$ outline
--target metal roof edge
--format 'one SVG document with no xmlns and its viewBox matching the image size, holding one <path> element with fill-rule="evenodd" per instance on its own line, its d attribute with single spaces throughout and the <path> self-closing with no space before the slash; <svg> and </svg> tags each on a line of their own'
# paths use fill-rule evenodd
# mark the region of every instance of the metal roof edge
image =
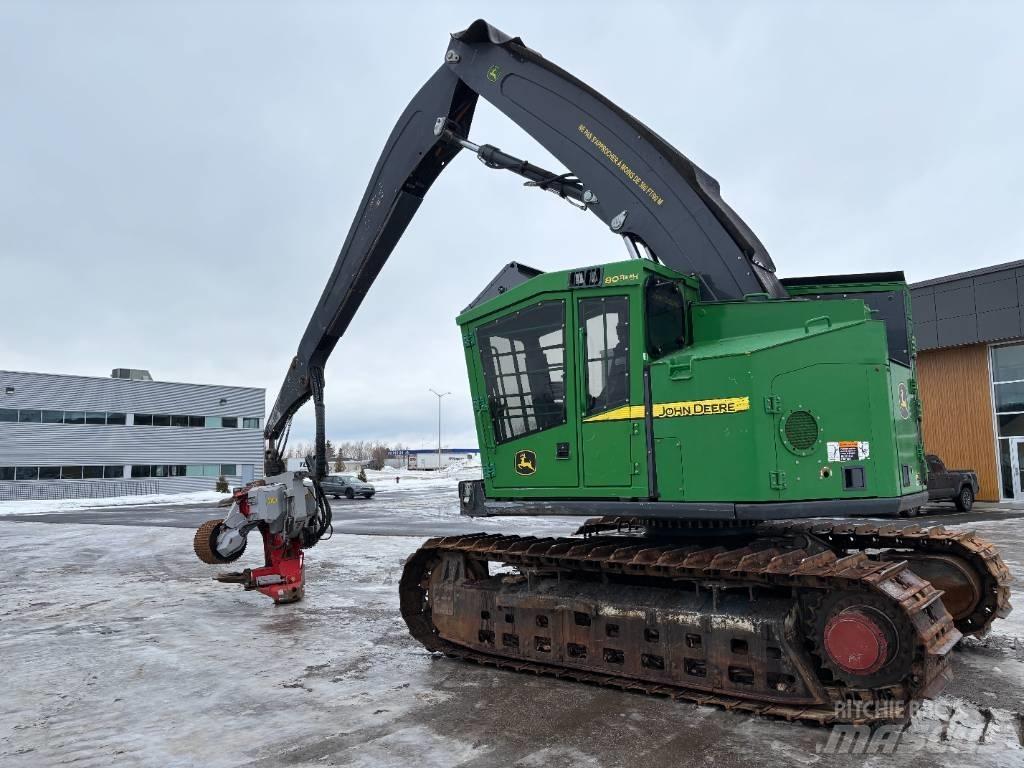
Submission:
<svg viewBox="0 0 1024 768">
<path fill-rule="evenodd" d="M 911 290 L 918 288 L 928 287 L 942 284 L 962 279 L 1011 270 L 1018 268 L 1024 268 L 1024 260 L 1013 261 L 939 277 L 909 284 Z"/>
<path fill-rule="evenodd" d="M 265 393 L 267 389 L 263 388 L 228 384 L 205 384 L 189 382 L 180 382 L 160 380 L 153 380 L 149 381 L 136 379 L 123 379 L 106 376 L 93 376 L 73 374 L 51 373 L 32 371 L 17 371 L 0 369 L 0 375 L 6 374 L 53 377 L 95 380 L 114 382 L 129 382 L 137 384 L 169 384 L 183 386 L 240 389 L 256 391 Z"/>
</svg>

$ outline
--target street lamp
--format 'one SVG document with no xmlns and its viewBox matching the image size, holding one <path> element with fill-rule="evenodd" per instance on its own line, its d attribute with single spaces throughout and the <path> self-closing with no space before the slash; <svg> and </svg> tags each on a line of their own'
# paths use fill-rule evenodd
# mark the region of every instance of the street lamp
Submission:
<svg viewBox="0 0 1024 768">
<path fill-rule="evenodd" d="M 429 391 L 433 393 L 438 399 L 438 437 L 437 460 L 437 470 L 441 470 L 441 455 L 442 451 L 441 434 L 441 402 L 444 396 L 450 395 L 451 392 L 440 393 L 429 387 Z"/>
</svg>

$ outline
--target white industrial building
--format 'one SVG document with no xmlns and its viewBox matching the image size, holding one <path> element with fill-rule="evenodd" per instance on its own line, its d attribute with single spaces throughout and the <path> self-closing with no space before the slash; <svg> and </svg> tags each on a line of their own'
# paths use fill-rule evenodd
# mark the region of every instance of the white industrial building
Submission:
<svg viewBox="0 0 1024 768">
<path fill-rule="evenodd" d="M 412 470 L 432 470 L 443 469 L 454 463 L 467 461 L 471 462 L 480 460 L 480 452 L 478 448 L 443 448 L 440 452 L 436 449 L 410 449 L 389 452 L 389 459 L 397 460 L 396 465 Z"/>
<path fill-rule="evenodd" d="M 234 487 L 263 476 L 265 389 L 153 381 L 146 370 L 114 369 L 111 378 L 0 371 L 0 500 L 90 497 L 180 492 L 213 488 L 221 475 Z"/>
</svg>

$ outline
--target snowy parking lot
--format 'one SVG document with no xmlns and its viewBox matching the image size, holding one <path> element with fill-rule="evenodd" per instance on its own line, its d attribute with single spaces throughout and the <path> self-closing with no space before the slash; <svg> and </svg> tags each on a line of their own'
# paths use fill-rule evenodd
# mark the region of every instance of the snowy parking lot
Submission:
<svg viewBox="0 0 1024 768">
<path fill-rule="evenodd" d="M 755 761 L 775 765 L 1024 766 L 1021 690 L 1024 685 L 1024 542 L 1020 509 L 980 509 L 972 526 L 998 543 L 1015 576 L 1015 612 L 983 640 L 967 640 L 956 653 L 954 681 L 916 717 L 890 755 L 829 755 L 829 731 L 577 684 L 487 669 L 429 655 L 409 637 L 398 611 L 397 584 L 403 561 L 429 534 L 476 530 L 570 532 L 576 520 L 467 520 L 457 517 L 455 478 L 403 476 L 400 483 L 378 476 L 375 500 L 335 503 L 336 535 L 309 553 L 307 599 L 298 605 L 275 606 L 261 596 L 210 580 L 213 570 L 192 555 L 191 540 L 195 522 L 218 514 L 210 499 L 83 509 L 86 505 L 0 508 L 0 534 L 7 572 L 0 611 L 0 649 L 7 686 L 0 708 L 0 765 L 307 766 L 574 766 L 747 765 Z M 952 514 L 942 522 L 962 524 L 965 518 Z M 243 563 L 257 564 L 256 546 Z M 377 527 L 388 535 L 365 535 Z"/>
</svg>

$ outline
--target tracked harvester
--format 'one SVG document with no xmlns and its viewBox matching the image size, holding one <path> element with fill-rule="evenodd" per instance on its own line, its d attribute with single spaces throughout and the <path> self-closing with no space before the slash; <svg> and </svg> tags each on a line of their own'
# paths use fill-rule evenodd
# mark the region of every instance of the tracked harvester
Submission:
<svg viewBox="0 0 1024 768">
<path fill-rule="evenodd" d="M 254 528 L 263 536 L 266 565 L 220 576 L 288 603 L 303 596 L 302 556 L 330 529 L 331 509 L 318 481 L 326 474 L 323 391 L 325 362 L 435 178 L 462 149 L 595 215 L 626 243 L 629 260 L 547 274 L 518 263 L 507 265 L 459 317 L 483 463 L 483 479 L 459 484 L 464 515 L 579 515 L 587 518 L 574 538 L 478 535 L 431 539 L 408 559 L 400 584 L 401 611 L 413 635 L 431 650 L 476 662 L 815 722 L 900 720 L 911 701 L 938 691 L 947 676 L 951 650 L 963 634 L 980 634 L 1009 610 L 1009 573 L 992 545 L 969 533 L 867 522 L 867 518 L 913 514 L 927 499 L 909 295 L 901 272 L 777 280 L 774 265 L 755 235 L 720 197 L 718 183 L 640 122 L 515 39 L 480 21 L 452 37 L 444 63 L 415 97 L 393 130 L 267 423 L 267 479 L 236 493 L 230 514 L 197 530 L 195 552 L 207 563 L 237 560 Z M 468 138 L 476 100 L 483 95 L 570 169 L 553 173 Z M 292 415 L 312 397 L 318 424 L 311 472 L 287 473 L 280 459 Z"/>
</svg>

